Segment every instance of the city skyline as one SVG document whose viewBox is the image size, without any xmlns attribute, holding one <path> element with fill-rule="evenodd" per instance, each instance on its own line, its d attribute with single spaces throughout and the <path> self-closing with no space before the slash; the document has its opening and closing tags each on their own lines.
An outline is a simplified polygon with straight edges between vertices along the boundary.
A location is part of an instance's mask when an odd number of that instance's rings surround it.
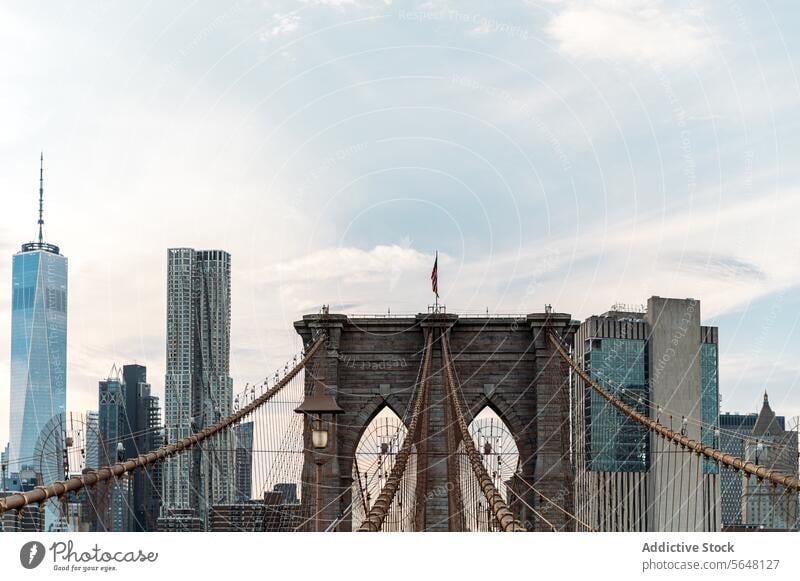
<svg viewBox="0 0 800 581">
<path fill-rule="evenodd" d="M 731 413 L 751 413 L 752 408 L 745 408 L 747 407 L 732 409 L 734 408 L 726 408 L 722 404 L 720 407 L 720 413 L 730 412 Z M 791 413 L 786 413 L 789 424 L 786 428 L 793 429 L 797 429 L 798 421 Z M 619 307 L 623 307 L 627 308 L 641 306 L 634 302 L 627 304 L 616 303 L 608 307 L 611 311 Z M 800 412 L 800 401 L 795 400 L 795 401 L 788 400 L 788 408 L 792 410 L 796 408 Z M 96 411 L 95 407 L 89 406 L 84 408 L 78 407 L 67 407 L 67 409 L 77 411 Z M 748 398 L 752 395 L 752 398 L 758 399 L 760 401 L 764 394 L 763 390 L 755 394 L 748 394 Z M 242 386 L 234 383 L 233 388 L 233 394 L 238 393 L 240 387 Z M 156 393 L 160 392 L 160 396 L 163 398 L 165 393 L 165 389 L 163 386 Z M 724 383 L 720 390 L 721 402 L 724 397 Z M 135 359 L 136 364 L 143 363 L 141 364 L 146 364 L 149 362 Z M 156 361 L 152 366 L 158 368 L 160 363 Z M 119 363 L 117 360 L 113 360 L 112 365 Z M 768 390 L 770 386 L 765 386 L 766 390 Z M 56 254 L 59 249 L 56 247 Z M 782 301 L 782 296 L 778 298 Z M 777 391 L 781 391 L 779 386 Z M 774 309 L 770 312 L 774 313 Z M 705 317 L 702 321 L 706 321 Z M 84 393 L 79 395 L 84 396 Z"/>
<path fill-rule="evenodd" d="M 36 157 L 42 146 L 48 155 L 48 227 L 71 261 L 68 409 L 91 409 L 97 380 L 113 362 L 139 362 L 149 367 L 155 393 L 164 394 L 166 247 L 227 248 L 234 257 L 231 374 L 237 387 L 260 381 L 297 349 L 290 322 L 326 302 L 354 312 L 423 311 L 428 303 L 427 275 L 433 250 L 440 248 L 442 301 L 453 311 L 530 312 L 547 302 L 580 318 L 646 295 L 691 296 L 704 302 L 704 323 L 720 327 L 720 386 L 723 411 L 755 411 L 765 388 L 791 427 L 800 405 L 790 394 L 800 373 L 794 356 L 800 347 L 797 245 L 791 220 L 798 203 L 796 170 L 785 162 L 796 150 L 794 39 L 749 35 L 767 26 L 770 15 L 742 6 L 747 25 L 705 3 L 698 7 L 706 19 L 651 1 L 661 19 L 590 1 L 582 8 L 495 7 L 481 22 L 413 5 L 320 7 L 318 11 L 237 6 L 227 12 L 201 11 L 174 25 L 179 9 L 136 21 L 127 7 L 35 18 L 23 7 L 3 7 L 3 52 L 22 56 L 2 69 L 12 105 L 0 113 L 14 140 L 3 142 L 8 162 L 1 178 L 6 219 L 0 237 L 0 328 L 10 329 L 11 254 L 34 234 Z M 599 22 L 632 23 L 651 33 L 640 51 L 594 37 L 597 50 L 588 50 L 575 36 L 575 25 L 589 13 Z M 0 333 L 0 400 L 9 401 L 9 333 Z M 443 47 L 425 54 L 395 47 L 411 31 L 415 42 Z M 668 32 L 686 40 L 684 50 L 669 55 L 658 42 Z M 386 38 L 372 54 L 362 54 L 344 31 L 361 40 Z M 71 48 L 57 53 L 21 39 L 44 37 Z M 539 39 L 540 53 L 521 54 L 521 37 Z M 724 58 L 731 66 L 718 70 L 704 52 Z M 624 273 L 645 273 L 641 282 L 628 286 Z M 0 439 L 8 440 L 7 418 L 1 418 Z M 366 122 L 354 114 L 358 107 L 372 111 Z M 449 131 L 465 150 L 442 141 Z M 466 17 L 478 11 L 468 3 L 459 8 Z M 546 119 L 564 127 L 556 138 Z M 97 70 L 115 69 L 101 84 Z M 780 20 L 793 8 L 775 9 Z"/>
</svg>

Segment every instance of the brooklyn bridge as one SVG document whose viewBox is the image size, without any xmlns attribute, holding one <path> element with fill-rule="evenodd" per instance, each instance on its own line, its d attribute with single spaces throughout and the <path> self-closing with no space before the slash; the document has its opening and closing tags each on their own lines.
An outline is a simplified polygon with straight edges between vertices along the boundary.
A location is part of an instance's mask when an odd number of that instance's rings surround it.
<svg viewBox="0 0 800 581">
<path fill-rule="evenodd" d="M 523 315 L 457 315 L 437 306 L 413 315 L 350 316 L 330 312 L 326 307 L 293 323 L 305 346 L 283 370 L 256 386 L 248 386 L 236 396 L 232 413 L 206 428 L 155 449 L 77 474 L 65 470 L 63 477 L 0 499 L 1 521 L 6 524 L 31 519 L 48 509 L 65 514 L 69 503 L 81 499 L 97 510 L 115 498 L 113 491 L 135 477 L 161 481 L 167 472 L 180 475 L 173 485 L 185 490 L 188 506 L 162 507 L 157 530 L 342 531 L 480 531 L 487 532 L 637 530 L 719 531 L 719 473 L 726 471 L 768 485 L 775 494 L 798 497 L 800 480 L 795 476 L 720 450 L 719 427 L 700 414 L 700 367 L 696 357 L 707 332 L 697 324 L 674 339 L 681 326 L 668 299 L 650 306 L 661 314 L 649 325 L 649 340 L 672 345 L 673 357 L 648 361 L 647 390 L 638 390 L 595 372 L 586 353 L 598 339 L 584 338 L 573 316 L 551 309 Z M 246 423 L 252 431 L 251 498 L 237 503 L 221 494 L 236 477 L 236 462 L 229 460 L 233 441 Z M 586 469 L 620 442 L 620 434 L 632 436 L 622 447 L 625 463 L 646 466 L 641 470 L 608 470 L 600 478 Z M 607 423 L 615 429 L 586 442 L 587 424 Z M 615 319 L 602 324 L 622 325 L 634 337 L 640 323 Z"/>
</svg>

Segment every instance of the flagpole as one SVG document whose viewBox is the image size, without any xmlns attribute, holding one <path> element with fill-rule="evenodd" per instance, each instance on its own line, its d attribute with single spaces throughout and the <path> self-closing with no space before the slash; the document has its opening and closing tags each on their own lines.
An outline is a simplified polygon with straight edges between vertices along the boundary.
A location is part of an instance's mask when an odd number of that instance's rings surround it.
<svg viewBox="0 0 800 581">
<path fill-rule="evenodd" d="M 438 250 L 436 251 L 435 260 L 436 278 L 435 299 L 435 303 L 434 312 L 438 314 L 439 310 L 438 303 L 439 294 L 438 296 Z"/>
</svg>

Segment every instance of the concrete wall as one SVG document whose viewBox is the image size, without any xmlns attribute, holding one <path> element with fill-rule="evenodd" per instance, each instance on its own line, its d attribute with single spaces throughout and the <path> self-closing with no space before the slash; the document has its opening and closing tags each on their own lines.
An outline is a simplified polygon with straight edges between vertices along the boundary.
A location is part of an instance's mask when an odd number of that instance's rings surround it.
<svg viewBox="0 0 800 581">
<path fill-rule="evenodd" d="M 700 324 L 700 302 L 693 299 L 674 299 L 651 297 L 648 301 L 646 318 L 650 326 L 649 374 L 651 385 L 651 400 L 661 405 L 664 410 L 660 415 L 660 422 L 677 431 L 681 430 L 683 417 L 687 417 L 686 433 L 691 439 L 700 440 L 701 409 L 700 356 L 701 335 Z M 706 529 L 703 506 L 704 482 L 701 458 L 683 451 L 655 436 L 651 436 L 650 505 L 652 527 L 657 531 L 702 531 Z M 651 411 L 654 418 L 657 414 L 657 409 Z"/>
</svg>

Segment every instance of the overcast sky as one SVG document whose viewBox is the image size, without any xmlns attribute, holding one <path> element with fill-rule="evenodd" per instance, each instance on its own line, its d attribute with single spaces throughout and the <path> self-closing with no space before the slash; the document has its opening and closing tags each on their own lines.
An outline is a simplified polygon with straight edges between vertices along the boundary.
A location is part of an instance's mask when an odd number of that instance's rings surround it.
<svg viewBox="0 0 800 581">
<path fill-rule="evenodd" d="M 324 303 L 349 313 L 423 312 L 432 299 L 428 280 L 434 252 L 439 249 L 441 298 L 451 312 L 534 312 L 547 303 L 578 318 L 606 311 L 615 302 L 643 304 L 650 295 L 699 298 L 705 323 L 720 325 L 722 406 L 724 410 L 757 411 L 765 387 L 778 414 L 800 415 L 800 239 L 799 102 L 800 6 L 797 2 L 663 2 L 655 0 L 370 2 L 362 0 L 248 1 L 229 2 L 3 2 L 0 6 L 0 281 L 0 402 L 8 403 L 11 255 L 35 235 L 39 150 L 45 149 L 46 235 L 70 259 L 68 409 L 82 411 L 97 406 L 97 383 L 114 364 L 145 363 L 156 392 L 163 393 L 167 247 L 225 248 L 233 257 L 232 373 L 238 389 L 269 374 L 300 346 L 290 323 Z M 8 413 L 0 413 L 0 440 L 7 441 Z"/>
</svg>

